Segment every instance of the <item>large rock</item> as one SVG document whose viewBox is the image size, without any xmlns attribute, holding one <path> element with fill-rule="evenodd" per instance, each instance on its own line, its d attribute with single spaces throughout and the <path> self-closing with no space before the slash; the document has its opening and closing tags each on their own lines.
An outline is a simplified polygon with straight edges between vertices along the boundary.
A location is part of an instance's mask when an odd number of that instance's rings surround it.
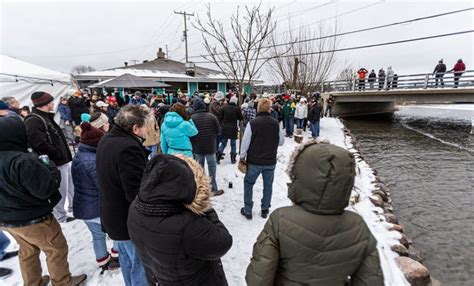
<svg viewBox="0 0 474 286">
<path fill-rule="evenodd" d="M 429 286 L 431 282 L 430 274 L 427 268 L 420 263 L 408 257 L 401 256 L 396 258 L 397 263 L 399 267 L 408 281 L 413 286 Z"/>
<path fill-rule="evenodd" d="M 408 257 L 409 253 L 409 251 L 406 247 L 401 244 L 396 244 L 391 247 L 391 250 L 399 254 L 400 256 L 404 256 Z"/>
<path fill-rule="evenodd" d="M 398 218 L 394 215 L 390 213 L 385 213 L 383 214 L 387 222 L 394 224 L 398 224 Z"/>
<path fill-rule="evenodd" d="M 382 207 L 383 206 L 383 202 L 382 198 L 378 195 L 374 194 L 369 197 L 370 201 L 376 206 L 378 207 Z"/>
<path fill-rule="evenodd" d="M 381 197 L 384 202 L 387 202 L 388 200 L 387 194 L 383 191 L 381 190 L 376 190 L 372 193 L 375 195 L 377 195 Z"/>
<path fill-rule="evenodd" d="M 400 243 L 406 247 L 408 250 L 409 248 L 412 243 L 412 242 L 406 235 L 402 233 L 401 236 L 400 240 L 399 238 Z"/>
<path fill-rule="evenodd" d="M 402 233 L 404 232 L 404 227 L 401 225 L 397 224 L 393 224 L 389 229 L 389 231 L 393 231 L 394 230 L 399 232 Z"/>
</svg>

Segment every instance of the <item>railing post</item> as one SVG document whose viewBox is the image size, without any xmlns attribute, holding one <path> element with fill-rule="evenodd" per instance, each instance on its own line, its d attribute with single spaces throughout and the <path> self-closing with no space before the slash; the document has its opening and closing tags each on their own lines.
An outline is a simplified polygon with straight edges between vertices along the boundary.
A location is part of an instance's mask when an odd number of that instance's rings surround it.
<svg viewBox="0 0 474 286">
<path fill-rule="evenodd" d="M 422 87 L 425 89 L 427 89 L 429 80 L 429 76 L 431 75 L 427 74 L 425 76 L 424 86 Z"/>
<path fill-rule="evenodd" d="M 356 82 L 355 78 L 352 83 L 352 91 L 355 91 Z"/>
</svg>

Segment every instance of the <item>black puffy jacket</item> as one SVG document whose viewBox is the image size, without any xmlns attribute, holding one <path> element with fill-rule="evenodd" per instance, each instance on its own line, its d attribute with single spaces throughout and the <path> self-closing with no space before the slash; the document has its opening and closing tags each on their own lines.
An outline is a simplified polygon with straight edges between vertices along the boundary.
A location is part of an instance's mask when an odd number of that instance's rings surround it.
<svg viewBox="0 0 474 286">
<path fill-rule="evenodd" d="M 71 110 L 71 114 L 74 121 L 76 125 L 79 125 L 81 121 L 81 114 L 84 113 L 90 113 L 89 107 L 88 107 L 90 104 L 86 98 L 82 97 L 79 97 L 73 96 L 69 98 L 68 103 L 69 106 Z"/>
<path fill-rule="evenodd" d="M 220 125 L 218 120 L 213 114 L 209 113 L 205 104 L 201 99 L 196 99 L 193 105 L 195 112 L 191 117 L 199 133 L 195 136 L 191 137 L 191 141 L 193 149 L 193 153 L 198 154 L 214 154 L 216 150 L 216 140 L 217 136 L 220 132 Z"/>
<path fill-rule="evenodd" d="M 40 218 L 50 213 L 61 197 L 58 191 L 61 179 L 59 171 L 51 161 L 48 167 L 38 158 L 36 154 L 29 153 L 27 150 L 28 145 L 26 129 L 21 119 L 13 117 L 2 117 L 0 120 L 0 222 L 11 224 L 20 224 Z"/>
<path fill-rule="evenodd" d="M 227 283 L 220 258 L 229 250 L 232 244 L 232 238 L 226 228 L 219 220 L 215 211 L 210 208 L 210 191 L 209 178 L 205 176 L 199 164 L 190 158 L 183 156 L 179 158 L 171 155 L 158 155 L 147 164 L 138 196 L 130 207 L 128 221 L 130 236 L 139 253 L 144 265 L 149 284 L 162 286 L 193 285 L 227 285 Z"/>
<path fill-rule="evenodd" d="M 222 121 L 222 136 L 231 139 L 237 139 L 238 135 L 238 121 L 242 121 L 243 117 L 240 109 L 237 105 L 233 103 L 229 103 L 229 104 L 223 107 L 220 112 L 220 118 Z"/>
</svg>

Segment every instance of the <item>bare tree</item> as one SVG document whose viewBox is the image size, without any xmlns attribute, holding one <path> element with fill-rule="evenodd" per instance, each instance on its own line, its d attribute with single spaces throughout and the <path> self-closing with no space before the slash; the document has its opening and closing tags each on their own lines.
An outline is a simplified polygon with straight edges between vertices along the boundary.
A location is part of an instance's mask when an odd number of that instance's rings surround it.
<svg viewBox="0 0 474 286">
<path fill-rule="evenodd" d="M 91 66 L 81 65 L 77 65 L 72 68 L 72 73 L 75 74 L 79 74 L 89 72 L 96 71 L 96 69 L 95 68 Z"/>
<path fill-rule="evenodd" d="M 281 33 L 274 32 L 271 37 L 271 41 L 273 47 L 271 51 L 272 59 L 269 63 L 270 68 L 278 79 L 284 82 L 287 87 L 302 94 L 319 90 L 323 82 L 327 80 L 333 69 L 336 61 L 334 49 L 336 49 L 338 42 L 338 38 L 331 35 L 337 33 L 337 25 L 335 26 L 334 31 L 322 25 L 318 25 L 318 31 L 313 31 L 309 26 L 302 26 L 295 33 L 291 28 L 290 22 L 290 28 L 287 32 Z M 283 57 L 278 55 L 289 49 L 288 55 Z M 281 45 L 277 42 L 286 43 Z"/>
<path fill-rule="evenodd" d="M 351 66 L 346 66 L 346 67 L 342 69 L 340 73 L 336 76 L 336 81 L 338 81 L 338 87 L 343 89 L 346 90 L 352 90 L 355 78 L 356 70 Z"/>
<path fill-rule="evenodd" d="M 204 21 L 197 17 L 193 26 L 201 32 L 207 54 L 201 57 L 213 63 L 224 73 L 228 80 L 239 87 L 239 102 L 242 103 L 243 92 L 246 85 L 251 85 L 254 80 L 258 77 L 262 68 L 270 59 L 265 57 L 269 49 L 269 38 L 275 29 L 277 23 L 272 19 L 273 12 L 273 8 L 268 9 L 265 13 L 261 9 L 261 3 L 252 7 L 244 6 L 243 10 L 238 6 L 236 12 L 232 15 L 230 23 L 231 30 L 225 30 L 223 22 L 215 18 L 212 13 L 210 3 L 207 7 L 206 17 Z"/>
</svg>

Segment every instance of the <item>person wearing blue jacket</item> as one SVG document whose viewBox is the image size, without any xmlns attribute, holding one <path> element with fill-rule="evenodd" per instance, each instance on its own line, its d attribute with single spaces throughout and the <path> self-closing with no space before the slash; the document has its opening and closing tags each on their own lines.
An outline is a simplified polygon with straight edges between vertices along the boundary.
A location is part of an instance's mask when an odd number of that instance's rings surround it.
<svg viewBox="0 0 474 286">
<path fill-rule="evenodd" d="M 185 106 L 179 103 L 175 103 L 165 117 L 161 129 L 161 145 L 162 153 L 171 155 L 182 154 L 189 157 L 193 157 L 192 146 L 190 138 L 198 134 L 198 131 L 194 123 L 187 112 Z"/>
<path fill-rule="evenodd" d="M 71 110 L 69 106 L 68 105 L 68 99 L 65 97 L 61 97 L 60 102 L 58 106 L 58 111 L 60 115 L 60 123 L 59 125 L 65 136 L 69 142 L 70 143 L 74 141 L 73 128 L 73 122 Z"/>
<path fill-rule="evenodd" d="M 93 127 L 89 122 L 83 122 L 80 126 L 82 130 L 78 150 L 72 164 L 72 175 L 75 188 L 75 193 L 73 201 L 73 213 L 75 218 L 83 220 L 91 233 L 93 240 L 93 247 L 98 265 L 102 268 L 102 272 L 106 270 L 113 270 L 119 268 L 118 252 L 118 248 L 115 242 L 110 254 L 107 250 L 106 239 L 106 235 L 102 230 L 100 219 L 99 207 L 99 193 L 97 181 L 96 164 L 96 152 L 97 146 L 100 140 L 105 133 L 101 130 Z"/>
</svg>

